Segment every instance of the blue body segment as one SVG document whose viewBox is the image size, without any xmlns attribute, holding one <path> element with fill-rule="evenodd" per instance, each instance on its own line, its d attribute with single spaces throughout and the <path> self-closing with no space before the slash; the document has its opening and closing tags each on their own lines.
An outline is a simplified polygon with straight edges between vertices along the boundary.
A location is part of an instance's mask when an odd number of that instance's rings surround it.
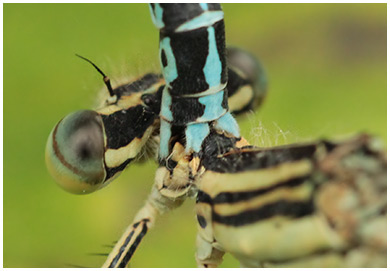
<svg viewBox="0 0 390 271">
<path fill-rule="evenodd" d="M 239 127 L 236 121 L 229 111 L 227 113 L 218 119 L 216 121 L 215 127 L 216 129 L 224 131 L 231 134 L 236 137 L 240 137 Z"/>
<path fill-rule="evenodd" d="M 188 125 L 185 131 L 186 139 L 186 152 L 189 153 L 193 150 L 197 154 L 201 149 L 202 144 L 204 140 L 208 135 L 210 131 L 209 124 L 207 123 L 198 123 L 194 124 Z"/>
<path fill-rule="evenodd" d="M 159 28 L 160 28 L 164 27 L 164 23 L 162 19 L 163 14 L 163 10 L 160 5 L 161 4 L 153 4 L 154 6 L 154 8 L 152 8 L 152 5 L 149 5 L 149 8 L 152 15 L 152 20 L 155 25 Z"/>
<path fill-rule="evenodd" d="M 165 105 L 161 107 L 160 116 L 161 116 L 167 121 L 172 121 L 173 119 L 172 113 L 170 109 L 172 102 L 172 98 L 169 93 L 166 87 L 165 87 L 162 94 L 162 104 Z"/>
<path fill-rule="evenodd" d="M 169 88 L 170 83 L 174 81 L 178 76 L 176 64 L 176 60 L 170 44 L 171 40 L 169 37 L 164 37 L 160 42 L 160 56 L 161 62 L 162 62 L 163 56 L 161 55 L 165 53 L 166 63 L 162 63 L 161 64 L 162 70 L 163 75 L 167 85 L 166 87 Z"/>
<path fill-rule="evenodd" d="M 206 81 L 208 84 L 210 88 L 221 84 L 221 80 L 222 64 L 220 59 L 218 53 L 215 36 L 215 31 L 213 27 L 209 27 L 207 28 L 208 34 L 208 39 L 209 43 L 208 54 L 205 65 L 203 69 L 205 76 Z"/>
<path fill-rule="evenodd" d="M 201 3 L 199 4 L 203 10 L 208 10 L 208 4 L 206 3 Z"/>
<path fill-rule="evenodd" d="M 198 117 L 197 122 L 208 122 L 217 119 L 223 115 L 226 111 L 221 105 L 223 101 L 224 96 L 224 92 L 222 91 L 218 91 L 220 92 L 206 96 L 201 97 L 198 99 L 200 103 L 204 105 L 205 107 L 203 115 L 199 118 Z"/>
<path fill-rule="evenodd" d="M 149 4 L 154 24 L 160 31 L 160 61 L 164 77 L 167 83 L 163 92 L 160 115 L 162 120 L 161 124 L 160 159 L 166 158 L 169 154 L 169 144 L 172 131 L 177 131 L 185 128 L 186 151 L 199 152 L 205 138 L 210 134 L 210 122 L 216 122 L 214 127 L 239 138 L 239 129 L 233 117 L 228 113 L 227 94 L 226 96 L 227 72 L 225 38 L 224 15 L 219 4 Z"/>
<path fill-rule="evenodd" d="M 160 144 L 159 153 L 160 157 L 167 157 L 169 154 L 169 141 L 171 137 L 171 127 L 170 123 L 162 119 L 161 118 L 160 129 Z"/>
</svg>

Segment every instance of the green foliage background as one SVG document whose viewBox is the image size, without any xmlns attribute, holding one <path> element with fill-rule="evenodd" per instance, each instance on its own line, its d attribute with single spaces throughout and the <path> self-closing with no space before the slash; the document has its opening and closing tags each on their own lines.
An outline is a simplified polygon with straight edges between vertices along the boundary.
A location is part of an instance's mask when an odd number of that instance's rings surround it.
<svg viewBox="0 0 390 271">
<path fill-rule="evenodd" d="M 78 53 L 91 59 L 110 75 L 114 86 L 119 79 L 140 75 L 148 71 L 158 71 L 158 33 L 152 24 L 146 4 L 4 4 L 4 192 L 3 243 L 5 267 L 65 267 L 69 264 L 85 266 L 100 266 L 104 261 L 104 257 L 91 256 L 87 253 L 110 251 L 103 244 L 109 244 L 118 238 L 146 197 L 152 185 L 156 165 L 152 162 L 141 165 L 133 165 L 119 178 L 105 189 L 86 196 L 71 195 L 58 188 L 47 172 L 44 163 L 44 146 L 50 131 L 58 120 L 70 112 L 92 106 L 97 92 L 103 85 L 100 75 L 87 64 L 73 55 Z M 309 140 L 321 137 L 336 138 L 364 131 L 376 134 L 386 141 L 386 4 L 224 4 L 226 24 L 227 43 L 248 49 L 261 59 L 267 71 L 269 80 L 269 94 L 262 109 L 241 120 L 242 133 L 253 143 L 265 146 Z M 196 223 L 193 210 L 194 202 L 189 200 L 183 207 L 162 218 L 154 229 L 150 231 L 132 260 L 132 267 L 195 267 L 194 246 Z M 229 255 L 223 267 L 237 267 L 238 263 Z"/>
</svg>

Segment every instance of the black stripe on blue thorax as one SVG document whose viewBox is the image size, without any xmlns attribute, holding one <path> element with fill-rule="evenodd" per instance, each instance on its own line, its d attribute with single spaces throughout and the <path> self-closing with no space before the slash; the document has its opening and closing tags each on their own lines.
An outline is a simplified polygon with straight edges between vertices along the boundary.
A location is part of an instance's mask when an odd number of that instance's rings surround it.
<svg viewBox="0 0 390 271">
<path fill-rule="evenodd" d="M 299 218 L 313 214 L 315 210 L 314 202 L 311 197 L 308 201 L 293 201 L 281 200 L 264 205 L 258 208 L 245 211 L 238 214 L 225 216 L 220 215 L 213 211 L 212 216 L 213 223 L 214 222 L 231 226 L 242 226 L 253 223 L 273 217 L 278 216 L 284 216 L 289 217 L 293 219 Z"/>
<path fill-rule="evenodd" d="M 163 74 L 167 84 L 167 93 L 163 95 L 161 116 L 174 125 L 185 125 L 191 122 L 200 122 L 196 120 L 206 111 L 202 107 L 207 107 L 207 103 L 197 99 L 193 99 L 189 97 L 201 97 L 210 95 L 223 90 L 227 81 L 227 75 L 225 45 L 225 34 L 223 18 L 223 14 L 218 4 L 158 4 L 151 5 L 152 17 L 156 25 L 160 30 L 160 57 Z M 214 107 L 222 107 L 215 113 L 211 113 L 209 108 L 201 122 L 211 121 L 220 117 L 227 111 L 226 95 L 220 95 L 219 105 L 213 104 Z M 186 112 L 187 117 L 184 121 L 182 107 L 175 104 L 185 104 L 187 108 Z M 184 25 L 188 26 L 185 31 L 180 28 Z M 194 105 L 188 108 L 189 104 Z M 215 14 L 216 10 L 220 13 Z"/>
<path fill-rule="evenodd" d="M 153 123 L 158 116 L 153 111 L 146 107 L 142 105 L 139 105 L 121 110 L 108 115 L 101 114 L 106 135 L 107 139 L 107 149 L 118 149 L 127 145 L 136 138 L 142 138 L 145 132 Z"/>
<path fill-rule="evenodd" d="M 169 91 L 172 96 L 182 96 L 188 94 L 193 94 L 202 92 L 212 87 L 207 82 L 204 70 L 207 59 L 210 53 L 215 53 L 209 51 L 210 39 L 209 28 L 205 27 L 190 32 L 170 33 L 160 32 L 160 42 L 167 38 L 171 41 L 169 42 L 174 58 L 167 57 L 168 52 L 162 47 L 161 55 L 165 55 L 167 58 L 167 64 L 171 61 L 175 61 L 177 73 L 177 77 L 173 81 L 169 82 L 170 87 Z M 225 52 L 225 44 L 224 21 L 222 20 L 209 27 L 212 27 L 213 28 L 218 56 L 220 63 L 218 63 L 221 69 L 220 79 L 219 83 L 224 85 L 227 81 L 226 57 Z M 164 69 L 167 66 L 162 65 Z"/>
<path fill-rule="evenodd" d="M 289 179 L 285 181 L 272 185 L 268 187 L 248 191 L 230 192 L 222 192 L 217 195 L 212 199 L 212 203 L 215 204 L 231 203 L 235 203 L 251 199 L 255 197 L 261 196 L 276 190 L 280 188 L 289 188 L 296 187 L 309 180 L 310 176 L 306 175 L 307 176 L 302 176 L 295 178 Z"/>
<path fill-rule="evenodd" d="M 224 21 L 216 22 L 212 27 L 215 32 L 216 46 L 218 52 L 209 52 L 209 28 L 203 28 L 189 32 L 177 33 L 171 33 L 167 36 L 164 32 L 160 34 L 162 64 L 164 76 L 168 84 L 166 95 L 171 97 L 169 102 L 164 98 L 161 105 L 166 109 L 161 111 L 162 117 L 174 125 L 184 125 L 189 123 L 198 122 L 198 119 L 205 119 L 202 121 L 211 121 L 218 118 L 228 111 L 227 93 L 215 94 L 219 91 L 222 91 L 227 82 L 227 74 L 224 37 Z M 210 53 L 216 56 L 217 67 L 220 71 L 216 77 L 211 75 L 211 71 L 205 68 Z M 217 104 L 212 105 L 213 109 L 207 108 L 211 106 L 208 101 L 203 101 L 202 97 L 206 96 L 214 94 L 218 100 Z M 175 72 L 171 72 L 173 68 L 169 67 L 169 62 L 175 62 Z M 170 57 L 166 58 L 166 54 L 167 46 L 171 52 Z M 169 45 L 163 40 L 169 38 Z M 202 93 L 209 90 L 213 90 L 208 94 Z M 167 66 L 164 67 L 164 58 L 167 62 Z M 197 94 L 201 95 L 198 97 L 190 97 Z"/>
</svg>

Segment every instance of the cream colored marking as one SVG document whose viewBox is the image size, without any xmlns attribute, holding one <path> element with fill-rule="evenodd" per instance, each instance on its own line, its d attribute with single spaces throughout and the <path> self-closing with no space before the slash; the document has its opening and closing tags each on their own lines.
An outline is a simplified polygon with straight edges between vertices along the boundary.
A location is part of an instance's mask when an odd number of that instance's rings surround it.
<svg viewBox="0 0 390 271">
<path fill-rule="evenodd" d="M 114 113 L 118 111 L 125 110 L 131 107 L 139 105 L 142 103 L 141 96 L 145 93 L 141 92 L 138 92 L 140 93 L 134 93 L 130 96 L 123 96 L 118 100 L 117 104 L 112 104 L 96 110 L 99 113 L 105 115 L 109 115 Z"/>
<path fill-rule="evenodd" d="M 192 159 L 189 164 L 191 170 L 192 176 L 195 176 L 198 172 L 198 171 L 200 164 L 200 158 L 198 157 L 196 157 Z"/>
<path fill-rule="evenodd" d="M 137 138 L 135 138 L 127 145 L 118 149 L 108 149 L 105 153 L 105 161 L 108 168 L 116 167 L 120 165 L 125 161 L 130 158 L 132 158 L 136 157 L 139 153 L 141 149 L 152 133 L 153 127 L 149 127 L 145 132 L 142 138 L 141 139 Z"/>
<path fill-rule="evenodd" d="M 307 159 L 294 162 L 286 162 L 274 167 L 244 172 L 227 174 L 208 171 L 205 172 L 200 183 L 200 189 L 208 194 L 212 197 L 214 197 L 221 192 L 227 192 L 231 191 L 234 192 L 251 190 L 265 188 L 278 183 L 281 181 L 305 175 L 312 171 L 312 163 Z M 239 174 L 240 178 L 236 178 Z"/>
<path fill-rule="evenodd" d="M 246 225 L 238 227 L 234 227 L 216 223 L 213 224 L 214 234 L 216 239 L 225 249 L 238 257 L 242 256 L 261 261 L 274 260 L 285 260 L 300 257 L 326 248 L 341 249 L 346 245 L 342 240 L 328 225 L 327 220 L 318 215 L 314 215 L 290 220 L 284 217 L 275 217 Z"/>
<path fill-rule="evenodd" d="M 253 90 L 251 86 L 250 85 L 246 85 L 242 87 L 241 87 L 238 91 L 228 98 L 229 110 L 231 112 L 240 110 L 249 104 L 253 98 Z"/>
<path fill-rule="evenodd" d="M 198 234 L 205 240 L 210 243 L 212 243 L 214 239 L 212 227 L 212 210 L 210 205 L 206 203 L 198 202 L 195 207 L 195 211 L 197 215 L 199 215 L 203 216 L 206 222 L 206 224 L 205 228 L 200 227 L 199 223 L 197 221 L 198 230 Z"/>
<path fill-rule="evenodd" d="M 172 151 L 170 155 L 172 160 L 176 161 L 176 162 L 183 158 L 185 155 L 185 149 L 183 145 L 178 142 L 176 142 Z"/>
<path fill-rule="evenodd" d="M 179 97 L 190 98 L 202 97 L 206 96 L 217 93 L 217 92 L 222 91 L 226 88 L 227 84 L 227 83 L 223 84 L 220 84 L 216 86 L 214 86 L 210 88 L 205 91 L 198 93 L 182 95 Z"/>
<path fill-rule="evenodd" d="M 227 59 L 228 61 L 228 65 L 229 69 L 233 71 L 239 75 L 239 77 L 243 78 L 244 79 L 248 79 L 248 75 L 237 67 L 231 64 L 230 63 L 229 59 Z"/>
<path fill-rule="evenodd" d="M 214 207 L 215 212 L 223 216 L 239 214 L 239 213 L 258 208 L 264 205 L 275 202 L 280 200 L 295 201 L 308 201 L 313 190 L 313 188 L 310 184 L 306 183 L 305 184 L 292 188 L 284 187 L 268 193 L 256 197 L 250 200 L 242 201 L 236 203 L 232 203 L 216 204 Z"/>
<path fill-rule="evenodd" d="M 241 137 L 240 141 L 236 142 L 235 146 L 238 148 L 242 148 L 242 147 L 250 145 L 250 144 L 245 138 Z"/>
</svg>

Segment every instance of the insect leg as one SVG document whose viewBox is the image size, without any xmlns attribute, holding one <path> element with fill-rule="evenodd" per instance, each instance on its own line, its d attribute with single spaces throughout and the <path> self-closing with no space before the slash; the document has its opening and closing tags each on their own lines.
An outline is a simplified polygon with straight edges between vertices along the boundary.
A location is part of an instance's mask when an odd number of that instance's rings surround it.
<svg viewBox="0 0 390 271">
<path fill-rule="evenodd" d="M 207 241 L 199 234 L 197 235 L 196 244 L 197 248 L 196 257 L 197 266 L 200 268 L 213 268 L 217 267 L 222 263 L 225 252 L 214 247 L 213 248 L 213 244 Z"/>
<path fill-rule="evenodd" d="M 153 226 L 157 217 L 165 212 L 178 207 L 184 202 L 184 198 L 177 198 L 174 200 L 164 196 L 160 193 L 156 185 L 154 185 L 147 201 L 144 206 L 140 209 L 132 223 L 126 230 L 109 255 L 106 261 L 102 267 L 110 268 L 125 267 L 127 266 L 132 256 L 149 229 Z"/>
</svg>

